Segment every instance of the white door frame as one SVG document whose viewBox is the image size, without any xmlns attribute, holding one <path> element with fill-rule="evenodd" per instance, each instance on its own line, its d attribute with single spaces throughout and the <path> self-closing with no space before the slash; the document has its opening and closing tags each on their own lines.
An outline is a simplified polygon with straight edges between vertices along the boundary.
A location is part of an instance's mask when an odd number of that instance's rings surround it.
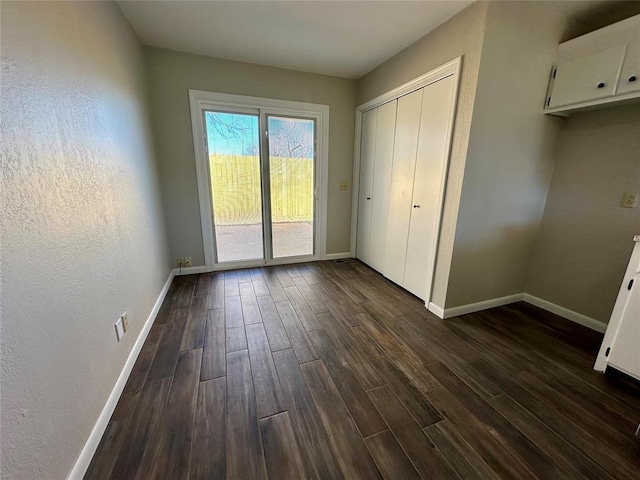
<svg viewBox="0 0 640 480">
<path fill-rule="evenodd" d="M 325 105 L 204 91 L 189 89 L 189 96 L 199 199 L 206 272 L 242 267 L 283 264 L 322 259 L 326 258 L 326 243 L 328 176 L 329 118 L 329 106 Z M 203 120 L 203 110 L 246 110 L 247 108 L 257 110 L 261 118 L 260 127 L 265 126 L 264 131 L 260 131 L 260 140 L 261 150 L 267 155 L 266 115 L 279 115 L 314 119 L 316 132 L 315 161 L 316 190 L 315 195 L 314 255 L 242 262 L 226 262 L 222 264 L 215 264 L 215 237 L 213 229 L 213 212 L 211 202 L 209 163 L 207 155 L 206 138 Z M 264 223 L 269 219 L 263 217 Z"/>
<path fill-rule="evenodd" d="M 439 248 L 440 232 L 451 149 L 453 128 L 455 120 L 458 92 L 459 88 L 462 57 L 458 57 L 453 60 L 365 103 L 356 108 L 356 119 L 354 149 L 354 160 L 351 225 L 350 248 L 350 256 L 356 259 L 358 209 L 360 166 L 360 149 L 362 130 L 362 117 L 365 112 L 375 108 L 450 76 L 454 76 L 454 88 L 452 102 L 452 113 L 448 130 L 444 170 L 440 189 L 438 209 L 439 214 L 435 231 L 436 238 L 434 243 L 435 247 L 430 261 L 433 266 L 432 278 L 430 291 L 426 293 L 425 301 L 426 305 L 430 304 L 435 278 L 436 260 Z"/>
</svg>

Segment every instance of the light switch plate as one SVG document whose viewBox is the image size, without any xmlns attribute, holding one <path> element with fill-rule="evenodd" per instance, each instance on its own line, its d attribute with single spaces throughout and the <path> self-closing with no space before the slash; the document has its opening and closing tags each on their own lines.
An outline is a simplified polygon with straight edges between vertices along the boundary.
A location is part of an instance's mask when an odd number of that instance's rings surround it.
<svg viewBox="0 0 640 480">
<path fill-rule="evenodd" d="M 125 333 L 123 325 L 122 319 L 121 317 L 116 321 L 115 326 L 115 327 L 117 338 L 117 340 L 120 341 L 124 334 Z"/>
<path fill-rule="evenodd" d="M 340 182 L 339 185 L 339 189 L 342 191 L 346 191 L 348 188 L 348 183 L 346 182 Z"/>
</svg>

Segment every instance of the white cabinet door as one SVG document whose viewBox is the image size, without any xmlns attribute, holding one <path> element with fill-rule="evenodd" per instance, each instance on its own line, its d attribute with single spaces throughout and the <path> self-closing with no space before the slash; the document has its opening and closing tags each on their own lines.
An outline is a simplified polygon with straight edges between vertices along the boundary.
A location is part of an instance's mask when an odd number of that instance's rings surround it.
<svg viewBox="0 0 640 480">
<path fill-rule="evenodd" d="M 548 104 L 549 108 L 579 103 L 606 97 L 613 96 L 625 50 L 625 45 L 619 45 L 614 47 L 582 57 L 562 63 L 557 66 L 551 97 Z"/>
<path fill-rule="evenodd" d="M 625 94 L 640 91 L 640 40 L 636 40 L 628 43 L 625 58 L 623 64 L 616 94 Z"/>
<path fill-rule="evenodd" d="M 403 287 L 423 300 L 429 300 L 433 270 L 433 255 L 436 244 L 440 217 L 442 184 L 445 170 L 450 121 L 452 113 L 452 99 L 454 88 L 454 80 L 452 76 L 425 87 L 423 91 L 422 108 L 412 202 Z"/>
<path fill-rule="evenodd" d="M 383 273 L 387 249 L 386 244 L 387 221 L 389 202 L 395 131 L 397 100 L 388 103 L 378 107 L 376 134 L 375 159 L 375 174 L 373 180 L 372 211 L 371 216 L 370 243 L 370 266 Z"/>
<path fill-rule="evenodd" d="M 633 284 L 626 306 L 622 315 L 621 323 L 613 344 L 609 361 L 611 365 L 635 377 L 640 379 L 640 274 L 634 277 Z"/>
<path fill-rule="evenodd" d="M 363 114 L 362 121 L 361 138 L 360 161 L 360 175 L 358 209 L 357 234 L 356 257 L 368 264 L 370 263 L 370 235 L 372 203 L 372 192 L 374 173 L 374 166 L 376 135 L 377 109 L 373 109 Z"/>
<path fill-rule="evenodd" d="M 412 196 L 417 148 L 422 102 L 422 89 L 398 98 L 395 139 L 392 172 L 386 240 L 386 246 L 387 250 L 383 274 L 396 283 L 403 284 Z"/>
</svg>

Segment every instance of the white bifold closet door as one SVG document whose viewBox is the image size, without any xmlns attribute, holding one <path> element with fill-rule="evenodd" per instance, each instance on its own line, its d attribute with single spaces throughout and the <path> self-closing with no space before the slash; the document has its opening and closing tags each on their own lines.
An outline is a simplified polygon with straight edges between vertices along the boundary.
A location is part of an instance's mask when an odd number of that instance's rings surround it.
<svg viewBox="0 0 640 480">
<path fill-rule="evenodd" d="M 434 260 L 440 222 L 441 206 L 454 101 L 455 77 L 451 75 L 364 113 L 362 117 L 357 236 L 357 257 L 421 299 L 429 300 L 434 268 Z"/>
<path fill-rule="evenodd" d="M 370 256 L 368 264 L 373 268 L 380 271 L 384 268 L 386 257 L 386 236 L 389 207 L 389 198 L 391 186 L 391 176 L 395 134 L 397 101 L 395 100 L 377 108 L 377 124 L 375 142 L 374 174 L 373 181 L 369 252 Z"/>
<path fill-rule="evenodd" d="M 404 275 L 402 286 L 421 299 L 430 294 L 434 265 L 434 256 L 439 228 L 441 207 L 440 203 L 443 186 L 450 120 L 452 113 L 452 100 L 454 85 L 454 78 L 450 76 L 424 88 L 422 96 L 422 109 L 413 190 Z"/>
<path fill-rule="evenodd" d="M 377 108 L 364 113 L 362 119 L 361 154 L 358 210 L 357 249 L 358 258 L 370 265 L 370 240 L 374 170 L 374 161 L 376 138 Z"/>
<path fill-rule="evenodd" d="M 408 236 L 415 171 L 423 91 L 420 89 L 398 99 L 395 140 L 393 156 L 388 218 L 386 233 L 386 254 L 385 263 L 382 273 L 396 283 L 403 285 Z"/>
</svg>

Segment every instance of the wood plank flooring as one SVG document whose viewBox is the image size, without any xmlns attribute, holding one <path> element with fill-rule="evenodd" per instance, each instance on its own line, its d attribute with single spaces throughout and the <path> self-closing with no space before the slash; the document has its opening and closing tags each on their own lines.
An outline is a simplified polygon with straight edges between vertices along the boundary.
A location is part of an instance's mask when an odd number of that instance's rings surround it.
<svg viewBox="0 0 640 480">
<path fill-rule="evenodd" d="M 634 435 L 640 416 L 640 385 L 619 374 L 600 375 L 591 370 L 602 336 L 530 305 L 519 303 L 442 321 L 428 312 L 420 301 L 358 261 L 342 263 L 324 262 L 177 277 L 172 284 L 85 477 L 89 479 L 366 479 L 640 479 L 640 438 Z"/>
</svg>

